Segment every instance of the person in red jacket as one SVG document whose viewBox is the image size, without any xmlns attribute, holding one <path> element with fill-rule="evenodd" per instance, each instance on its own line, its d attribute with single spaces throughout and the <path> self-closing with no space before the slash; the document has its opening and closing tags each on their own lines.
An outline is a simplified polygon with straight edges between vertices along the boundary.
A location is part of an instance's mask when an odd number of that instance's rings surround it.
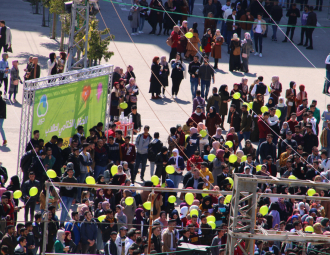
<svg viewBox="0 0 330 255">
<path fill-rule="evenodd" d="M 295 126 L 299 124 L 299 122 L 295 119 L 297 118 L 296 113 L 291 113 L 291 117 L 287 122 L 292 133 L 295 133 Z"/>
<path fill-rule="evenodd" d="M 259 157 L 259 150 L 261 143 L 265 142 L 266 140 L 267 135 L 271 133 L 271 131 L 268 124 L 268 119 L 270 115 L 270 113 L 268 112 L 264 112 L 262 117 L 259 117 L 258 121 L 259 137 L 259 142 L 256 154 L 256 158 L 258 161 Z"/>
<path fill-rule="evenodd" d="M 180 29 L 179 26 L 174 26 L 173 29 L 172 33 L 171 31 L 171 35 L 170 37 L 172 38 L 173 44 L 171 46 L 171 51 L 169 57 L 169 63 L 173 58 L 174 60 L 177 54 L 177 49 L 179 38 L 179 33 Z"/>
<path fill-rule="evenodd" d="M 125 139 L 125 143 L 121 145 L 121 161 L 125 161 L 128 162 L 128 165 L 130 169 L 132 169 L 131 175 L 132 181 L 133 185 L 134 183 L 136 174 L 133 169 L 134 169 L 134 165 L 136 158 L 136 154 L 135 145 L 131 143 L 130 142 L 130 136 L 126 136 Z"/>
<path fill-rule="evenodd" d="M 188 161 L 187 166 L 187 170 L 190 171 L 192 167 L 193 166 L 194 166 L 200 170 L 201 168 L 201 164 L 203 161 L 203 160 L 200 156 L 200 155 L 199 151 L 195 151 L 194 155 L 191 156 Z"/>
</svg>

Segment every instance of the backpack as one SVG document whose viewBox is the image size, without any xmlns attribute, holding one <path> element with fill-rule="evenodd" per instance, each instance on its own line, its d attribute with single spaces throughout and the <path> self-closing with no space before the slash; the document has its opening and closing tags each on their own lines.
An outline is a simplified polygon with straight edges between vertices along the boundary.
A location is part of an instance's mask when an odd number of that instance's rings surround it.
<svg viewBox="0 0 330 255">
<path fill-rule="evenodd" d="M 169 36 L 166 41 L 166 44 L 171 47 L 174 43 L 172 36 Z"/>
</svg>

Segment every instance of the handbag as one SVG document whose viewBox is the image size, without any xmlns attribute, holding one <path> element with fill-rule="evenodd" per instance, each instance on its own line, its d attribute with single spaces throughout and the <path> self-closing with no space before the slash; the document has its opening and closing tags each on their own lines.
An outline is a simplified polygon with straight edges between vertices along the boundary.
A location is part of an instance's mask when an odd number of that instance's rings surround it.
<svg viewBox="0 0 330 255">
<path fill-rule="evenodd" d="M 242 53 L 242 58 L 247 58 L 247 53 Z"/>
<path fill-rule="evenodd" d="M 7 49 L 7 52 L 13 53 L 12 47 L 10 45 Z"/>
<path fill-rule="evenodd" d="M 129 13 L 128 18 L 129 21 L 132 21 L 133 19 L 133 17 L 131 13 Z"/>
<path fill-rule="evenodd" d="M 13 85 L 17 86 L 19 81 L 18 79 L 14 80 L 13 81 Z"/>
<path fill-rule="evenodd" d="M 172 46 L 174 42 L 172 36 L 169 36 L 167 40 L 166 39 L 166 44 L 171 47 Z"/>
</svg>

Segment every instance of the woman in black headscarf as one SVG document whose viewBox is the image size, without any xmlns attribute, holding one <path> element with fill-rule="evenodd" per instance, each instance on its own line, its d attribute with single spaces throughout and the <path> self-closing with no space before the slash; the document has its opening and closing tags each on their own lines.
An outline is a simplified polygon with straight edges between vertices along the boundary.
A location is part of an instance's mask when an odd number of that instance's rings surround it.
<svg viewBox="0 0 330 255">
<path fill-rule="evenodd" d="M 104 179 L 104 175 L 100 174 L 98 177 L 97 182 L 97 184 L 106 184 Z"/>
<path fill-rule="evenodd" d="M 16 190 L 20 190 L 20 186 L 19 177 L 17 175 L 13 175 L 15 176 L 12 176 L 10 180 L 10 184 L 7 186 L 7 190 L 10 191 L 15 192 Z M 14 199 L 15 205 L 16 206 L 18 206 L 19 200 L 20 199 Z M 14 214 L 15 216 L 15 222 L 17 218 L 17 212 L 16 210 Z"/>
<path fill-rule="evenodd" d="M 228 103 L 230 100 L 230 96 L 228 91 L 228 87 L 225 83 L 223 86 L 222 84 L 219 90 L 219 94 L 221 98 L 221 103 L 220 107 L 219 114 L 220 115 L 222 120 L 224 120 L 224 119 L 228 112 Z M 224 131 L 225 130 L 223 126 L 223 122 L 221 123 L 221 127 Z"/>
<path fill-rule="evenodd" d="M 222 120 L 220 116 L 216 111 L 215 107 L 213 106 L 212 105 L 209 109 L 209 112 L 207 113 L 205 125 L 206 126 L 208 131 L 209 137 L 209 140 L 213 140 L 210 137 L 211 137 L 216 134 L 216 130 L 218 126 L 222 124 Z"/>
<path fill-rule="evenodd" d="M 50 53 L 49 56 L 49 58 L 47 62 L 48 68 L 48 75 L 53 75 L 57 74 L 57 65 L 56 54 L 54 53 Z"/>
<path fill-rule="evenodd" d="M 205 196 L 202 201 L 202 205 L 201 203 L 200 208 L 202 214 L 209 212 L 209 209 L 210 211 L 213 207 L 212 206 L 212 200 L 211 196 Z"/>
<path fill-rule="evenodd" d="M 165 183 L 166 177 L 166 173 L 165 169 L 168 161 L 169 159 L 168 154 L 168 150 L 166 146 L 163 146 L 161 149 L 161 150 L 156 156 L 155 162 L 156 166 L 155 176 L 156 174 L 160 179 L 162 176 L 162 183 Z"/>
</svg>

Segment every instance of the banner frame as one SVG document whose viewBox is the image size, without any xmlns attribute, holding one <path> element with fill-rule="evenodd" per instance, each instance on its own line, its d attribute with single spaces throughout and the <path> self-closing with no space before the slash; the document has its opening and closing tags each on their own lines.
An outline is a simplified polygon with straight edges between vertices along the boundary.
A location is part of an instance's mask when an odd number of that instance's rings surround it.
<svg viewBox="0 0 330 255">
<path fill-rule="evenodd" d="M 25 81 L 24 83 L 22 99 L 22 106 L 21 115 L 20 130 L 18 147 L 17 170 L 17 174 L 22 181 L 22 172 L 20 169 L 20 158 L 24 155 L 26 146 L 31 139 L 34 107 L 35 91 L 40 90 L 51 87 L 64 85 L 70 83 L 76 82 L 101 76 L 109 75 L 106 107 L 105 120 L 103 121 L 104 125 L 105 132 L 107 132 L 110 120 L 110 96 L 108 92 L 111 91 L 112 83 L 112 79 L 114 66 L 110 64 L 106 64 L 83 69 L 79 70 L 75 70 L 41 78 Z"/>
</svg>

